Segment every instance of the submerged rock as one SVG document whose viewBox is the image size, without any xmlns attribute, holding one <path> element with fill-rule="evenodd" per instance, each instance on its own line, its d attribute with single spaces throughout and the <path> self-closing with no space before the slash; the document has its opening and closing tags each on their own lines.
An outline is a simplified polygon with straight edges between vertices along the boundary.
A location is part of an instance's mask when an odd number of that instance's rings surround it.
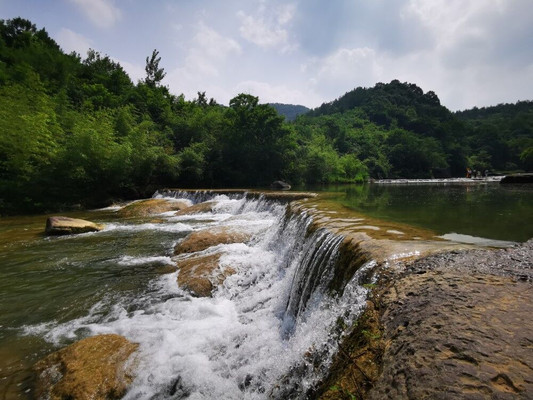
<svg viewBox="0 0 533 400">
<path fill-rule="evenodd" d="M 187 236 L 184 240 L 176 245 L 174 252 L 176 256 L 183 253 L 191 253 L 201 251 L 213 246 L 221 244 L 228 244 L 246 242 L 252 238 L 253 234 L 247 231 L 237 231 L 228 227 L 216 227 L 218 228 L 209 229 L 193 232 Z"/>
<path fill-rule="evenodd" d="M 36 376 L 35 399 L 60 400 L 100 400 L 119 399 L 124 395 L 128 386 L 132 382 L 133 376 L 127 364 L 130 355 L 137 349 L 138 345 L 130 342 L 122 336 L 111 334 L 106 334 L 87 338 L 77 342 L 48 356 L 34 365 Z"/>
<path fill-rule="evenodd" d="M 214 254 L 189 258 L 177 261 L 177 265 L 179 272 L 177 281 L 179 286 L 189 291 L 194 295 L 198 297 L 207 297 L 211 296 L 213 289 L 217 286 L 222 284 L 227 277 L 235 273 L 235 270 L 229 267 L 222 267 L 219 262 L 223 253 L 216 253 Z"/>
<path fill-rule="evenodd" d="M 181 201 L 161 199 L 150 199 L 139 201 L 129 204 L 117 211 L 117 215 L 128 218 L 131 217 L 144 217 L 171 211 L 179 211 L 188 208 L 190 204 L 185 201 Z"/>
<path fill-rule="evenodd" d="M 48 218 L 46 224 L 45 230 L 45 234 L 50 235 L 60 235 L 75 234 L 100 231 L 104 229 L 104 225 L 94 223 L 86 220 L 66 217 L 62 216 L 54 216 Z"/>
</svg>

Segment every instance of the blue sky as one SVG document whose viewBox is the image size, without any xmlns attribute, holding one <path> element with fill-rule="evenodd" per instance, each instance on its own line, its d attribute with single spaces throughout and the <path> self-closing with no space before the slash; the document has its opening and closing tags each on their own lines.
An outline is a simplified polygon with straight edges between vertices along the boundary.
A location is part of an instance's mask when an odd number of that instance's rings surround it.
<svg viewBox="0 0 533 400">
<path fill-rule="evenodd" d="M 145 58 L 158 48 L 167 77 L 162 81 L 175 94 L 183 93 L 187 99 L 193 99 L 200 90 L 224 105 L 241 91 L 259 96 L 261 102 L 277 102 L 299 104 L 314 107 L 331 100 L 358 86 L 368 87 L 394 79 L 415 83 L 425 91 L 434 90 L 444 105 L 453 110 L 533 99 L 533 2 L 525 0 L 245 0 L 0 0 L 0 20 L 20 16 L 31 20 L 39 28 L 44 27 L 66 52 L 76 51 L 83 56 L 92 48 L 118 61 L 135 81 L 144 77 Z"/>
</svg>

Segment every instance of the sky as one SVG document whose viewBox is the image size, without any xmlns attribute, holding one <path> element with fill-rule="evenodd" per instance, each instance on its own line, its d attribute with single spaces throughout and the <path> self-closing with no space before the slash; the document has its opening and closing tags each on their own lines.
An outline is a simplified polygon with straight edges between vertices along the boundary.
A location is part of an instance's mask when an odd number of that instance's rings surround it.
<svg viewBox="0 0 533 400">
<path fill-rule="evenodd" d="M 387 83 L 394 79 L 416 84 L 426 91 L 434 91 L 444 105 L 453 111 L 533 99 L 533 0 L 214 0 L 0 0 L 0 19 L 9 19 L 19 16 L 30 20 L 40 28 L 44 28 L 66 53 L 74 51 L 85 57 L 89 47 L 119 62 L 135 83 L 145 77 L 146 58 L 157 48 L 166 76 L 162 82 L 175 95 L 184 94 L 188 101 L 196 98 L 198 92 L 206 92 L 207 97 L 225 105 L 240 92 L 258 96 L 261 103 L 272 102 L 298 104 L 313 108 L 337 98 L 357 87 L 371 87 L 380 82 Z"/>
</svg>

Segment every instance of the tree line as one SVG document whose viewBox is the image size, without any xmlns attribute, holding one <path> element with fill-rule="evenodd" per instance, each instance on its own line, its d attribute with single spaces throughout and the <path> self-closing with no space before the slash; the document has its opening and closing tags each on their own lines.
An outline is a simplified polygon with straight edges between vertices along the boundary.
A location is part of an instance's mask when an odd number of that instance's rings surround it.
<svg viewBox="0 0 533 400">
<path fill-rule="evenodd" d="M 498 111 L 480 110 L 453 114 L 442 106 L 434 92 L 425 93 L 415 85 L 394 81 L 366 89 L 360 87 L 289 122 L 271 106 L 248 94 L 238 94 L 224 107 L 200 91 L 195 99 L 188 100 L 182 95 L 174 95 L 162 83 L 165 76 L 157 49 L 146 58 L 146 78 L 134 84 L 120 64 L 92 49 L 84 59 L 77 53 L 65 54 L 47 32 L 22 18 L 0 21 L 0 182 L 0 214 L 51 210 L 76 204 L 88 207 L 107 203 L 115 199 L 144 197 L 160 187 L 263 187 L 280 178 L 294 184 L 362 182 L 369 178 L 462 175 L 466 166 L 502 170 L 531 168 L 533 143 L 531 102 L 523 102 Z"/>
</svg>

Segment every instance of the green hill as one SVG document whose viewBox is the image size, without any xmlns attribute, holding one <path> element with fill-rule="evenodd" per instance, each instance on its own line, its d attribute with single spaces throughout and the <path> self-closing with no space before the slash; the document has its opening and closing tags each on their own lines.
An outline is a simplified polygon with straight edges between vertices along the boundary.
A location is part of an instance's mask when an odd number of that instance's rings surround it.
<svg viewBox="0 0 533 400">
<path fill-rule="evenodd" d="M 453 113 L 441 105 L 436 93 L 425 92 L 414 84 L 394 81 L 369 88 L 358 88 L 309 112 L 302 106 L 261 104 L 256 96 L 237 94 L 226 107 L 219 105 L 200 90 L 197 98 L 188 100 L 182 95 L 172 94 L 162 83 L 166 73 L 159 66 L 160 57 L 156 50 L 146 58 L 146 77 L 135 85 L 119 63 L 91 49 L 85 58 L 75 54 L 65 54 L 47 32 L 21 17 L 10 20 L 0 20 L 0 198 L 0 214 L 58 209 L 73 204 L 92 206 L 108 203 L 114 199 L 147 196 L 160 187 L 239 187 L 266 186 L 279 179 L 295 184 L 338 183 L 362 182 L 369 178 L 464 176 L 466 166 L 484 170 L 531 170 L 533 149 L 531 101 Z"/>
<path fill-rule="evenodd" d="M 269 105 L 273 107 L 279 114 L 284 116 L 287 121 L 294 121 L 298 116 L 306 113 L 310 111 L 310 109 L 306 107 L 301 105 L 297 105 L 277 103 L 269 103 Z"/>
</svg>

